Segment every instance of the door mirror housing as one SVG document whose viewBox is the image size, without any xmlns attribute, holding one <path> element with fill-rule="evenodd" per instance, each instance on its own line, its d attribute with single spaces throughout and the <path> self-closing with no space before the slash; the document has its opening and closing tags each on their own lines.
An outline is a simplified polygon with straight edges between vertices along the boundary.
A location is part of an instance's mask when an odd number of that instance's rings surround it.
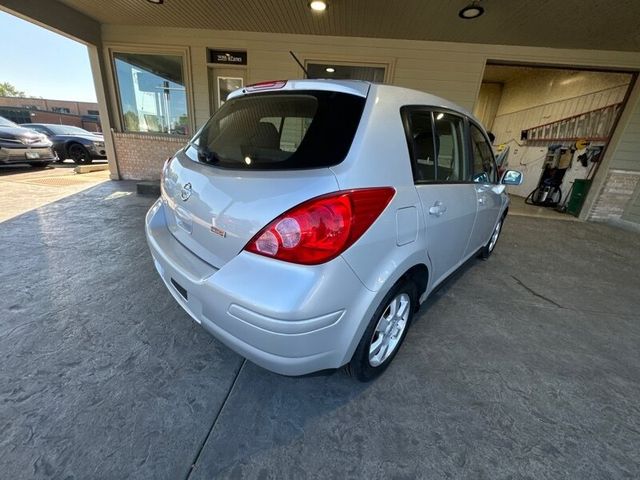
<svg viewBox="0 0 640 480">
<path fill-rule="evenodd" d="M 504 185 L 510 185 L 514 186 L 521 185 L 523 181 L 523 175 L 520 171 L 514 170 L 508 170 L 504 172 L 504 173 L 501 179 L 500 183 Z"/>
</svg>

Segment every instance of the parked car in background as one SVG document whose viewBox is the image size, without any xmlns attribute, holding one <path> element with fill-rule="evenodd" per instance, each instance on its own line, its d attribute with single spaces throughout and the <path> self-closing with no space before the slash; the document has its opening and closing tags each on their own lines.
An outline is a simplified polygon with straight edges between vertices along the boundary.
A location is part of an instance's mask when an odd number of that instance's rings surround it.
<svg viewBox="0 0 640 480">
<path fill-rule="evenodd" d="M 53 143 L 53 148 L 60 161 L 69 158 L 78 164 L 90 164 L 95 159 L 106 159 L 106 153 L 103 134 L 95 132 L 91 132 L 75 126 L 52 124 L 32 123 L 22 124 L 23 127 L 35 130 L 47 136 Z"/>
<path fill-rule="evenodd" d="M 469 112 L 442 98 L 412 90 L 357 81 L 296 80 L 264 83 L 236 90 L 192 140 L 163 165 L 160 198 L 146 215 L 146 233 L 155 266 L 174 298 L 196 321 L 225 344 L 257 364 L 281 374 L 298 375 L 345 366 L 361 381 L 371 380 L 385 370 L 401 346 L 418 306 L 447 277 L 475 254 L 487 259 L 494 249 L 510 204 L 505 185 L 520 184 L 523 175 L 509 170 L 499 179 L 492 149 L 484 128 Z"/>
<path fill-rule="evenodd" d="M 36 167 L 44 168 L 57 158 L 52 149 L 52 142 L 44 135 L 29 129 L 20 126 L 0 116 L 0 164 L 19 164 L 26 163 Z"/>
</svg>

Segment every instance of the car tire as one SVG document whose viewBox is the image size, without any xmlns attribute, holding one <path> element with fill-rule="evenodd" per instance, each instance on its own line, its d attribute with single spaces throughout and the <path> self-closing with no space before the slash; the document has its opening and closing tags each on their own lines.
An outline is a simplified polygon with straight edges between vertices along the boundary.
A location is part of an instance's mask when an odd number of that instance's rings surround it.
<svg viewBox="0 0 640 480">
<path fill-rule="evenodd" d="M 41 162 L 37 163 L 31 163 L 30 165 L 32 168 L 41 169 L 45 168 L 49 166 L 51 162 Z"/>
<path fill-rule="evenodd" d="M 489 240 L 485 246 L 481 248 L 478 257 L 486 261 L 490 257 L 494 250 L 500 235 L 504 222 L 505 216 L 503 216 L 498 222 L 495 227 Z"/>
<path fill-rule="evenodd" d="M 383 373 L 392 361 L 399 350 L 405 338 L 414 314 L 417 309 L 417 288 L 413 282 L 403 278 L 387 293 L 372 317 L 358 345 L 350 362 L 346 367 L 347 373 L 362 382 L 371 381 Z"/>
<path fill-rule="evenodd" d="M 68 157 L 72 159 L 76 164 L 83 165 L 92 163 L 92 159 L 88 150 L 83 146 L 79 144 L 73 144 L 68 147 Z"/>
</svg>

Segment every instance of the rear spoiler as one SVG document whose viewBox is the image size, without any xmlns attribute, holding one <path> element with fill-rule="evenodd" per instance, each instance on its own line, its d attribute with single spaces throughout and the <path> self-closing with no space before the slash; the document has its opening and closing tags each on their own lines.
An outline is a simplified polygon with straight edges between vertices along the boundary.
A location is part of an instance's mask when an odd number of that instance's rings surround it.
<svg viewBox="0 0 640 480">
<path fill-rule="evenodd" d="M 244 95 L 262 92 L 279 91 L 311 90 L 318 91 L 332 91 L 354 95 L 366 98 L 368 94 L 371 84 L 368 82 L 353 80 L 344 80 L 340 81 L 332 80 L 314 79 L 310 80 L 306 79 L 304 80 L 283 80 L 267 81 L 254 84 L 235 90 L 228 95 L 228 99 L 239 97 Z"/>
</svg>

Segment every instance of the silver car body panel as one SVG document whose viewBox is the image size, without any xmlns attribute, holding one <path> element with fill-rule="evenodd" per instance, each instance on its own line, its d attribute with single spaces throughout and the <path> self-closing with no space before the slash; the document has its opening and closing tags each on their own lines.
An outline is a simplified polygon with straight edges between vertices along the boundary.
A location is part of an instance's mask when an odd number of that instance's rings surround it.
<svg viewBox="0 0 640 480">
<path fill-rule="evenodd" d="M 509 204 L 506 192 L 495 185 L 473 184 L 414 185 L 408 148 L 399 108 L 407 104 L 450 109 L 472 118 L 470 113 L 439 97 L 403 88 L 352 81 L 290 80 L 281 90 L 332 90 L 366 97 L 365 107 L 348 155 L 341 163 L 328 168 L 288 171 L 227 170 L 197 162 L 196 151 L 189 146 L 178 153 L 163 174 L 162 196 L 147 213 L 146 228 L 148 241 L 157 269 L 170 292 L 185 310 L 210 333 L 253 362 L 280 374 L 297 375 L 343 366 L 350 359 L 375 309 L 389 290 L 410 268 L 423 264 L 429 273 L 421 300 L 488 241 L 495 226 Z M 361 238 L 338 257 L 321 265 L 305 266 L 259 256 L 242 250 L 249 240 L 269 222 L 287 210 L 311 198 L 333 191 L 390 185 L 397 190 L 391 202 Z M 428 210 L 439 202 L 447 208 L 443 215 L 432 215 Z M 229 99 L 245 94 L 260 95 L 243 89 L 230 94 Z M 184 185 L 190 184 L 187 201 L 182 198 Z"/>
</svg>

